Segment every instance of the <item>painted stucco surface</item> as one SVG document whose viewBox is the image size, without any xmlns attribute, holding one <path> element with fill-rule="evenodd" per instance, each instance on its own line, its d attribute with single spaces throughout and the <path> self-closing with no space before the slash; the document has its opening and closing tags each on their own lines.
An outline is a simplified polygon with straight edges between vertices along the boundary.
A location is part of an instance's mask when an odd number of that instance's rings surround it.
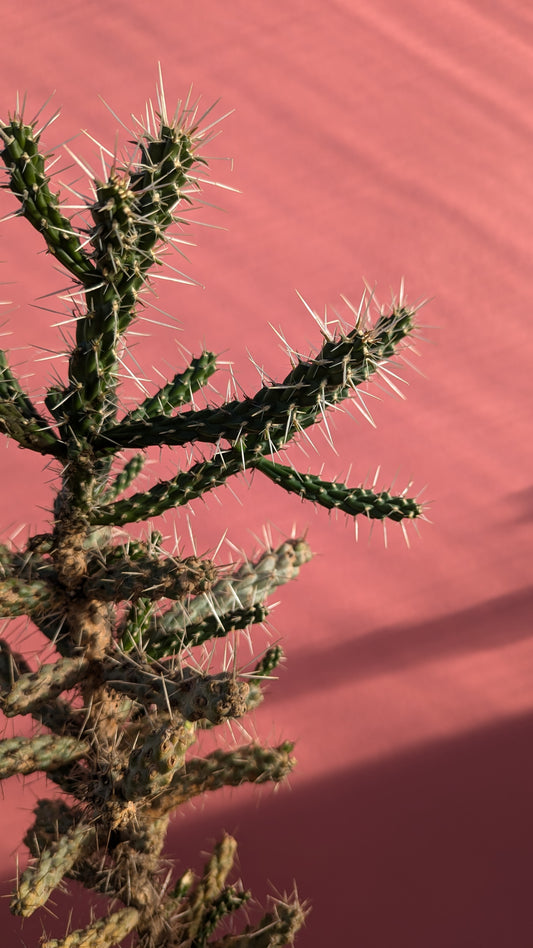
<svg viewBox="0 0 533 948">
<path fill-rule="evenodd" d="M 180 331 L 146 323 L 136 349 L 145 372 L 173 370 L 182 343 L 196 353 L 203 343 L 229 361 L 248 392 L 258 385 L 248 352 L 273 378 L 285 376 L 288 363 L 272 325 L 304 353 L 319 341 L 316 327 L 294 290 L 321 314 L 326 304 L 347 314 L 340 293 L 357 303 L 367 280 L 383 303 L 404 283 L 410 301 L 429 299 L 420 312 L 419 356 L 401 370 L 407 401 L 375 389 L 368 403 L 377 426 L 339 414 L 334 420 L 335 454 L 318 432 L 313 438 L 317 451 L 291 452 L 300 467 L 356 483 L 371 482 L 380 464 L 379 484 L 425 489 L 431 523 L 409 531 L 409 550 L 399 529 L 361 530 L 356 543 L 352 523 L 300 504 L 257 477 L 248 486 L 244 479 L 205 504 L 194 504 L 191 520 L 200 551 L 214 547 L 227 526 L 233 543 L 253 552 L 265 523 L 275 539 L 305 528 L 316 555 L 293 586 L 283 588 L 273 621 L 289 660 L 253 725 L 264 739 L 296 738 L 299 768 L 278 794 L 241 791 L 221 795 L 175 818 L 168 848 L 184 868 L 223 827 L 238 834 L 243 879 L 259 895 L 293 885 L 314 904 L 300 948 L 339 944 L 376 948 L 529 948 L 533 940 L 529 874 L 533 854 L 532 541 L 531 306 L 533 243 L 533 10 L 519 0 L 327 2 L 127 2 L 28 2 L 3 4 L 0 115 L 14 110 L 17 91 L 28 94 L 27 115 L 34 114 L 53 90 L 63 113 L 46 134 L 50 149 L 83 130 L 112 146 L 118 122 L 99 100 L 100 95 L 127 124 L 153 94 L 160 60 L 169 103 L 193 90 L 218 116 L 231 111 L 211 147 L 213 178 L 236 191 L 208 188 L 198 218 L 213 227 L 190 225 L 187 273 L 203 286 L 162 286 L 157 305 L 178 319 Z M 8 221 L 0 227 L 0 276 L 4 330 L 15 365 L 29 359 L 30 391 L 48 381 L 57 364 L 48 357 L 61 346 L 53 292 L 67 283 L 25 221 Z M 52 492 L 41 462 L 10 445 L 1 447 L 0 524 L 8 537 L 22 525 L 45 530 Z M 9 780 L 3 794 L 0 863 L 5 881 L 14 874 L 16 850 L 44 784 L 28 779 L 24 786 Z M 11 944 L 37 944 L 41 924 L 12 922 L 5 901 L 0 913 Z M 67 144 L 98 169 L 98 148 L 82 135 Z M 189 535 L 184 512 L 165 519 L 163 529 Z M 161 470 L 169 477 L 173 457 L 165 453 Z M 0 214 L 14 207 L 5 193 Z"/>
</svg>

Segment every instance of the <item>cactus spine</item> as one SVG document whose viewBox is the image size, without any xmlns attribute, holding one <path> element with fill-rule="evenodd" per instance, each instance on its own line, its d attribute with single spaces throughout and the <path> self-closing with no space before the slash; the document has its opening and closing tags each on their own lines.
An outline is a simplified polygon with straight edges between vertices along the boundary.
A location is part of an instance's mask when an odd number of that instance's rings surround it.
<svg viewBox="0 0 533 948">
<path fill-rule="evenodd" d="M 322 343 L 309 358 L 291 353 L 291 369 L 280 383 L 263 382 L 255 394 L 198 409 L 190 401 L 218 369 L 216 355 L 203 350 L 131 411 L 120 407 L 119 371 L 129 328 L 138 316 L 154 269 L 161 267 L 182 207 L 200 187 L 197 170 L 206 163 L 199 153 L 209 138 L 189 105 L 169 116 L 160 84 L 157 110 L 147 109 L 148 123 L 135 132 L 136 150 L 123 165 L 113 159 L 105 180 L 94 180 L 83 218 L 69 218 L 53 189 L 37 123 L 17 113 L 0 125 L 5 184 L 17 198 L 20 214 L 41 234 L 47 249 L 71 276 L 75 331 L 63 383 L 54 382 L 36 405 L 15 376 L 6 353 L 0 350 L 0 432 L 53 462 L 59 481 L 48 533 L 30 537 L 24 549 L 0 545 L 0 613 L 5 617 L 28 616 L 38 629 L 50 660 L 35 668 L 5 640 L 0 640 L 0 706 L 6 716 L 30 715 L 38 729 L 34 735 L 0 740 L 0 778 L 42 771 L 56 792 L 37 802 L 34 823 L 24 839 L 32 860 L 18 881 L 10 908 L 25 917 L 43 905 L 65 878 L 73 880 L 123 906 L 85 928 L 45 942 L 46 948 L 106 948 L 132 935 L 142 948 L 270 948 L 291 943 L 307 912 L 295 893 L 275 901 L 257 924 L 239 925 L 233 918 L 251 895 L 227 880 L 233 869 L 236 841 L 225 835 L 215 847 L 200 877 L 188 870 L 172 887 L 163 883 L 162 849 L 170 813 L 191 798 L 227 786 L 283 780 L 294 768 L 293 743 L 268 748 L 254 743 L 197 757 L 191 752 L 199 731 L 245 715 L 263 700 L 264 687 L 284 656 L 278 645 L 267 648 L 250 673 L 228 662 L 215 670 L 201 668 L 201 649 L 242 629 L 252 630 L 268 617 L 268 599 L 278 587 L 294 579 L 312 556 L 305 538 L 292 538 L 222 571 L 208 558 L 168 553 L 159 534 L 125 541 L 123 527 L 187 504 L 249 469 L 303 498 L 354 517 L 405 522 L 423 515 L 417 499 L 321 479 L 280 462 L 283 450 L 349 399 L 360 399 L 359 387 L 377 374 L 388 378 L 388 365 L 414 333 L 416 309 L 400 298 L 372 322 L 365 302 L 335 334 L 322 324 Z M 215 445 L 215 449 L 163 481 L 136 489 L 149 446 Z"/>
</svg>

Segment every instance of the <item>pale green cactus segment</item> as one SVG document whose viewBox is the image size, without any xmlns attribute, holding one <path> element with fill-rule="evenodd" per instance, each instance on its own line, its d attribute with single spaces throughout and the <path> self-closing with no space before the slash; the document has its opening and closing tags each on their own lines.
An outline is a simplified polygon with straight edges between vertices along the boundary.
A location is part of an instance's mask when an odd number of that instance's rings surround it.
<svg viewBox="0 0 533 948">
<path fill-rule="evenodd" d="M 242 717 L 246 712 L 246 703 L 249 687 L 246 682 L 237 681 L 230 672 L 222 672 L 212 675 L 204 675 L 189 668 L 179 669 L 175 672 L 169 672 L 161 665 L 156 664 L 145 666 L 131 662 L 118 662 L 102 669 L 102 676 L 117 692 L 124 693 L 138 702 L 148 706 L 153 704 L 164 712 L 169 709 L 179 712 L 186 721 L 194 722 L 202 720 L 217 724 L 228 718 Z"/>
<path fill-rule="evenodd" d="M 288 539 L 275 550 L 267 550 L 255 561 L 245 561 L 233 575 L 225 576 L 216 582 L 208 593 L 196 597 L 185 603 L 177 603 L 160 616 L 154 616 L 143 638 L 144 647 L 148 655 L 160 646 L 163 651 L 195 646 L 234 628 L 242 628 L 251 623 L 262 621 L 266 614 L 262 603 L 280 586 L 297 578 L 301 566 L 310 561 L 313 553 L 304 538 Z M 261 609 L 256 613 L 258 605 Z"/>
<path fill-rule="evenodd" d="M 82 719 L 82 715 L 74 710 L 68 703 L 56 698 L 39 704 L 31 713 L 33 718 L 57 734 L 68 732 L 75 735 L 79 733 Z M 21 675 L 31 675 L 32 673 L 29 665 L 19 653 L 14 652 L 5 640 L 0 639 L 0 693 L 8 694 Z"/>
<path fill-rule="evenodd" d="M 105 602 L 116 602 L 138 598 L 157 599 L 164 597 L 172 599 L 179 599 L 202 592 L 210 588 L 216 575 L 215 567 L 210 560 L 190 557 L 183 560 L 167 558 L 158 561 L 152 558 L 127 560 L 103 568 L 97 573 L 87 578 L 83 585 L 84 593 L 89 599 L 93 598 Z"/>
<path fill-rule="evenodd" d="M 155 444 L 182 445 L 193 442 L 219 443 L 221 439 L 233 442 L 242 442 L 246 449 L 269 454 L 291 440 L 297 432 L 314 424 L 328 406 L 337 404 L 351 395 L 355 387 L 366 381 L 394 352 L 396 348 L 414 328 L 413 318 L 416 311 L 401 307 L 387 316 L 381 315 L 373 329 L 363 330 L 357 325 L 349 334 L 327 341 L 315 357 L 307 361 L 300 360 L 281 383 L 263 386 L 254 396 L 225 403 L 219 407 L 184 412 L 174 418 L 154 417 L 149 424 L 140 422 L 123 423 L 104 429 L 94 445 L 97 452 L 106 453 L 106 442 L 113 446 L 139 448 Z"/>
<path fill-rule="evenodd" d="M 120 794 L 127 800 L 131 800 L 151 798 L 167 787 L 176 771 L 183 766 L 186 752 L 195 739 L 195 728 L 189 721 L 160 728 L 143 739 L 142 745 L 131 754 L 127 771 L 120 785 Z"/>
<path fill-rule="evenodd" d="M 204 869 L 202 877 L 189 897 L 187 908 L 181 915 L 182 923 L 184 927 L 183 938 L 193 942 L 199 937 L 202 944 L 215 930 L 222 918 L 239 909 L 250 897 L 250 893 L 237 890 L 234 886 L 225 887 L 227 876 L 233 867 L 237 846 L 236 840 L 227 833 L 215 847 L 211 856 Z"/>
<path fill-rule="evenodd" d="M 215 791 L 225 786 L 235 787 L 245 783 L 282 782 L 292 771 L 296 762 L 292 754 L 294 743 L 285 742 L 276 747 L 264 747 L 255 743 L 242 746 L 230 752 L 217 750 L 202 758 L 189 758 L 182 772 L 177 772 L 168 787 L 151 805 L 151 812 L 158 817 L 170 811 L 202 793 Z"/>
<path fill-rule="evenodd" d="M 6 716 L 11 717 L 19 714 L 36 713 L 43 704 L 55 698 L 63 691 L 71 689 L 86 675 L 88 664 L 86 658 L 62 658 L 53 663 L 45 664 L 36 672 L 23 674 L 16 680 L 8 693 L 2 696 L 0 706 Z"/>
<path fill-rule="evenodd" d="M 10 369 L 5 352 L 0 349 L 0 431 L 15 440 L 22 446 L 42 454 L 48 454 L 58 457 L 63 453 L 63 447 L 52 431 L 49 422 L 42 418 Z"/>
<path fill-rule="evenodd" d="M 120 943 L 128 934 L 134 930 L 139 920 L 139 910 L 133 907 L 127 907 L 102 918 L 95 920 L 88 927 L 74 931 L 62 939 L 50 939 L 43 942 L 40 948 L 112 948 Z"/>
<path fill-rule="evenodd" d="M 158 390 L 156 394 L 145 399 L 142 404 L 121 419 L 121 424 L 137 421 L 148 420 L 157 415 L 169 415 L 177 408 L 190 402 L 194 393 L 203 387 L 216 370 L 216 357 L 214 353 L 204 350 L 199 357 L 194 357 L 188 367 L 183 371 L 176 374 L 172 380 Z"/>
<path fill-rule="evenodd" d="M 106 490 L 104 496 L 105 502 L 113 501 L 116 497 L 126 490 L 141 472 L 146 461 L 145 455 L 139 453 L 129 460 L 120 471 Z"/>
<path fill-rule="evenodd" d="M 295 892 L 291 898 L 273 900 L 273 910 L 265 914 L 257 927 L 247 927 L 243 933 L 239 935 L 231 936 L 230 942 L 224 938 L 220 941 L 210 942 L 211 948 L 245 948 L 283 948 L 294 943 L 294 938 L 305 922 L 308 911 L 306 905 L 301 903 Z"/>
<path fill-rule="evenodd" d="M 0 155 L 7 168 L 9 179 L 8 186 L 20 201 L 22 214 L 42 235 L 51 253 L 79 280 L 84 281 L 93 271 L 88 255 L 82 248 L 78 234 L 74 232 L 71 221 L 62 215 L 57 195 L 52 194 L 48 185 L 49 180 L 45 168 L 45 157 L 39 151 L 39 134 L 35 133 L 33 125 L 25 125 L 21 117 L 15 116 L 8 124 L 0 123 L 0 137 L 5 145 Z"/>
<path fill-rule="evenodd" d="M 43 734 L 29 739 L 18 737 L 7 739 L 0 741 L 0 779 L 4 779 L 15 774 L 27 774 L 38 771 L 47 771 L 65 765 L 86 755 L 89 749 L 89 745 L 72 737 Z"/>
<path fill-rule="evenodd" d="M 0 580 L 0 616 L 5 618 L 25 615 L 42 614 L 53 605 L 54 598 L 54 590 L 49 584 L 42 580 L 25 581 L 16 577 L 6 577 Z"/>
<path fill-rule="evenodd" d="M 353 516 L 361 515 L 371 519 L 399 521 L 405 519 L 413 519 L 422 515 L 423 509 L 417 501 L 402 494 L 394 495 L 387 491 L 376 492 L 372 489 L 360 487 L 349 487 L 342 483 L 321 480 L 318 476 L 299 472 L 294 469 L 266 459 L 260 459 L 255 466 L 271 480 L 289 492 L 297 493 L 301 498 L 318 504 L 329 509 L 336 509 Z"/>
<path fill-rule="evenodd" d="M 78 860 L 93 850 L 96 843 L 96 829 L 86 824 L 77 824 L 42 851 L 34 864 L 28 867 L 19 879 L 16 893 L 11 903 L 11 911 L 15 914 L 27 917 L 31 916 L 36 909 L 44 905 L 53 891 Z"/>
</svg>

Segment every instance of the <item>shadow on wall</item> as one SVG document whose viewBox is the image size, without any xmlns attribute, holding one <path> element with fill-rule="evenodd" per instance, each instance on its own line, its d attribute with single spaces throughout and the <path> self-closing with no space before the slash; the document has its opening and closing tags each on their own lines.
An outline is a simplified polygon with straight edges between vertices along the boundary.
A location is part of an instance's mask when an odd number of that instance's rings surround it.
<svg viewBox="0 0 533 948">
<path fill-rule="evenodd" d="M 533 856 L 533 713 L 349 771 L 290 790 L 262 794 L 259 803 L 254 793 L 236 791 L 231 800 L 215 793 L 205 808 L 187 811 L 175 819 L 167 848 L 179 859 L 179 870 L 198 864 L 198 851 L 207 849 L 223 828 L 238 837 L 242 877 L 257 897 L 263 900 L 270 880 L 281 890 L 291 888 L 295 877 L 301 896 L 312 899 L 313 911 L 297 942 L 298 948 L 321 948 L 333 944 L 370 948 L 504 948 L 532 948 L 533 918 L 531 911 L 531 867 Z M 29 919 L 21 932 L 20 921 L 10 918 L 5 901 L 1 912 L 5 944 L 35 946 L 42 931 L 41 920 Z M 76 901 L 72 927 L 85 924 L 89 915 L 86 898 L 71 900 L 58 896 L 54 912 L 64 919 Z M 59 935 L 64 929 L 55 919 L 42 914 L 49 933 Z"/>
<path fill-rule="evenodd" d="M 331 690 L 346 681 L 355 682 L 378 675 L 407 670 L 428 662 L 483 651 L 501 649 L 531 638 L 529 617 L 533 614 L 533 591 L 530 587 L 492 599 L 488 599 L 477 605 L 420 624 L 398 625 L 373 630 L 367 634 L 336 643 L 328 640 L 323 649 L 317 648 L 313 652 L 288 649 L 288 670 L 282 674 L 286 685 L 285 674 L 290 674 L 290 696 L 292 701 L 313 687 L 318 667 Z M 267 696 L 270 703 L 282 697 L 281 690 L 272 685 Z M 288 694 L 285 686 L 282 693 Z"/>
</svg>

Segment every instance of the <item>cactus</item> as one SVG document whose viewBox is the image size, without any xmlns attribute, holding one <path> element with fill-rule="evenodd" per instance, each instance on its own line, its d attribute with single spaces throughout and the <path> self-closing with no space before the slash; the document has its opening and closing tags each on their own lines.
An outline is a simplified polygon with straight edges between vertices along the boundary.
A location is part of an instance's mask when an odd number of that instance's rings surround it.
<svg viewBox="0 0 533 948">
<path fill-rule="evenodd" d="M 225 787 L 283 781 L 295 765 L 291 741 L 267 748 L 256 742 L 195 757 L 192 749 L 200 731 L 246 715 L 263 700 L 265 687 L 284 657 L 280 645 L 271 645 L 248 671 L 238 666 L 234 637 L 242 629 L 250 637 L 269 614 L 268 600 L 278 587 L 294 579 L 312 555 L 305 537 L 293 537 L 222 569 L 207 557 L 185 556 L 165 549 L 162 536 L 152 531 L 146 539 L 132 538 L 122 529 L 200 498 L 245 470 L 255 471 L 300 498 L 353 517 L 404 522 L 424 516 L 418 500 L 384 490 L 327 481 L 281 462 L 285 448 L 320 423 L 328 430 L 328 412 L 352 400 L 366 413 L 359 387 L 377 375 L 390 381 L 392 361 L 414 334 L 416 310 L 401 297 L 371 319 L 372 302 L 365 297 L 358 310 L 348 304 L 349 321 L 334 332 L 315 315 L 323 339 L 307 358 L 291 351 L 291 368 L 280 383 L 264 381 L 254 394 L 197 409 L 191 399 L 217 371 L 217 355 L 204 349 L 130 411 L 121 407 L 119 373 L 129 329 L 146 302 L 146 291 L 182 221 L 180 210 L 200 188 L 201 149 L 211 137 L 189 103 L 169 117 L 160 83 L 157 110 L 149 105 L 146 124 L 134 132 L 135 151 L 122 163 L 115 157 L 102 180 L 93 180 L 83 215 L 69 217 L 53 189 L 38 124 L 18 111 L 0 124 L 4 184 L 18 200 L 19 212 L 41 234 L 47 249 L 71 277 L 75 335 L 67 357 L 65 382 L 54 381 L 38 402 L 22 389 L 6 353 L 0 350 L 0 431 L 53 464 L 59 479 L 48 533 L 31 536 L 23 549 L 0 545 L 0 614 L 6 618 L 26 616 L 34 623 L 47 659 L 35 667 L 6 640 L 0 640 L 0 707 L 6 717 L 30 716 L 38 730 L 32 735 L 0 740 L 0 778 L 43 772 L 54 794 L 37 802 L 34 824 L 24 838 L 32 860 L 18 880 L 11 904 L 12 912 L 26 917 L 45 904 L 54 889 L 71 879 L 109 899 L 113 912 L 59 939 L 44 940 L 46 948 L 104 948 L 131 938 L 142 948 L 272 948 L 292 943 L 308 909 L 295 894 L 276 900 L 257 922 L 238 923 L 239 912 L 251 895 L 227 878 L 232 874 L 237 842 L 227 835 L 216 845 L 200 877 L 189 869 L 171 886 L 161 855 L 170 814 L 193 797 Z M 166 480 L 140 485 L 147 447 L 154 446 L 215 446 Z M 201 662 L 216 638 L 232 644 L 217 670 Z"/>
</svg>

